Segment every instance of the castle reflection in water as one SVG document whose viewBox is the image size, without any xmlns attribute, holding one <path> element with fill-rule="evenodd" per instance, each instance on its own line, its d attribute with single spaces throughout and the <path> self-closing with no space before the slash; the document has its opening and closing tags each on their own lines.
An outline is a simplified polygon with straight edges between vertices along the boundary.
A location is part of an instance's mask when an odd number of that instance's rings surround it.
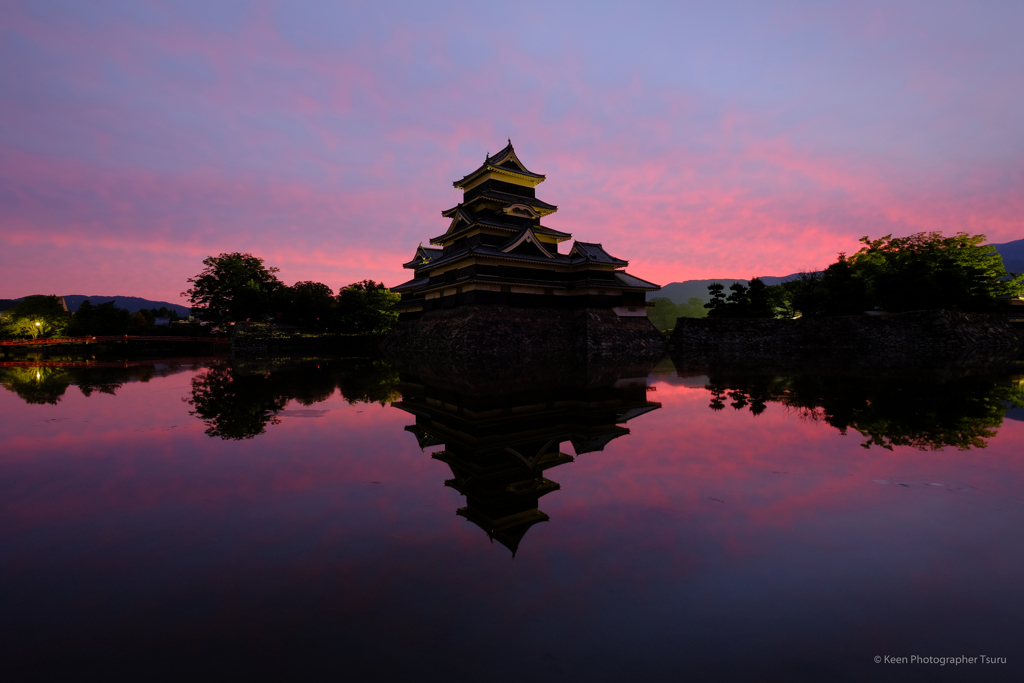
<svg viewBox="0 0 1024 683">
<path fill-rule="evenodd" d="M 614 368 L 432 367 L 394 364 L 382 359 L 345 359 L 298 362 L 241 363 L 221 358 L 110 364 L 80 361 L 6 363 L 0 369 L 0 386 L 32 405 L 59 405 L 72 385 L 84 396 L 117 394 L 123 386 L 184 372 L 190 373 L 189 413 L 203 422 L 207 436 L 232 442 L 261 438 L 286 415 L 320 416 L 316 410 L 286 410 L 288 405 L 310 408 L 339 393 L 346 402 L 390 404 L 412 415 L 416 422 L 405 427 L 432 456 L 449 467 L 453 476 L 444 483 L 465 497 L 465 506 L 456 511 L 515 554 L 530 527 L 549 518 L 540 508 L 541 498 L 561 487 L 549 477 L 552 470 L 575 459 L 562 450 L 570 442 L 575 456 L 603 450 L 609 442 L 630 433 L 626 423 L 662 406 L 647 399 L 653 365 Z M 777 406 L 805 420 L 825 423 L 841 432 L 860 434 L 863 448 L 911 447 L 920 450 L 985 448 L 1007 418 L 1021 419 L 1024 409 L 1024 387 L 1018 374 L 976 374 L 934 370 L 927 376 L 841 374 L 835 370 L 791 374 L 756 368 L 736 370 L 686 365 L 686 359 L 675 359 L 668 372 L 655 373 L 661 381 L 700 387 L 711 393 L 709 408 L 716 413 L 730 407 L 756 417 Z"/>
<path fill-rule="evenodd" d="M 529 390 L 480 394 L 446 388 L 444 382 L 429 382 L 418 376 L 403 375 L 399 388 L 403 397 L 395 406 L 415 416 L 415 423 L 405 428 L 415 436 L 422 449 L 444 445 L 430 456 L 450 466 L 453 477 L 444 483 L 466 497 L 466 505 L 456 511 L 514 554 L 531 526 L 550 519 L 540 508 L 541 499 L 561 486 L 547 476 L 554 469 L 575 460 L 561 449 L 569 441 L 577 456 L 601 450 L 612 440 L 629 434 L 626 422 L 662 406 L 647 399 L 647 372 L 638 377 L 600 376 L 578 381 L 539 383 Z"/>
</svg>

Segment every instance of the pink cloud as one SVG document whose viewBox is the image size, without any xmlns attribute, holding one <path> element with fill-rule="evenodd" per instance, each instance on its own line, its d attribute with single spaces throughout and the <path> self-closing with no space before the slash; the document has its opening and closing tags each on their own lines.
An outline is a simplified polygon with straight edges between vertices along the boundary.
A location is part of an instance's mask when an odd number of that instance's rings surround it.
<svg viewBox="0 0 1024 683">
<path fill-rule="evenodd" d="M 423 18 L 427 25 L 388 21 L 349 7 L 337 15 L 375 27 L 340 38 L 308 21 L 301 40 L 284 28 L 276 9 L 260 5 L 223 34 L 158 6 L 158 20 L 141 27 L 127 16 L 102 15 L 92 25 L 6 12 L 7 25 L 25 44 L 9 96 L 0 105 L 8 132 L 0 135 L 0 261 L 4 294 L 99 290 L 173 300 L 204 256 L 222 251 L 253 251 L 281 269 L 285 280 L 318 279 L 335 286 L 366 277 L 394 284 L 406 278 L 399 266 L 417 244 L 444 231 L 439 213 L 461 197 L 448 185 L 512 137 L 527 164 L 550 177 L 538 194 L 562 208 L 548 223 L 632 261 L 631 271 L 655 281 L 792 272 L 823 267 L 839 251 L 854 251 L 860 236 L 931 230 L 985 232 L 993 242 L 1017 239 L 1024 230 L 1024 196 L 1016 135 L 999 135 L 1021 105 L 1013 87 L 1024 71 L 1008 71 L 1007 81 L 974 91 L 972 106 L 963 104 L 964 83 L 893 42 L 905 14 L 881 6 L 861 16 L 838 10 L 776 11 L 746 48 L 728 37 L 738 56 L 726 59 L 699 35 L 676 54 L 658 42 L 613 58 L 597 46 L 611 25 L 595 17 L 594 36 L 563 31 L 563 40 L 535 46 L 523 36 L 480 42 L 479 18 L 461 13 Z M 957 28 L 957 22 L 942 13 L 929 20 L 963 55 L 941 55 L 942 64 L 960 74 L 988 68 L 1002 51 Z M 745 50 L 785 40 L 796 47 L 758 57 L 774 64 L 774 88 L 754 78 L 761 68 Z M 913 33 L 921 50 L 941 53 L 939 38 Z M 839 41 L 825 50 L 807 40 L 817 30 Z M 669 58 L 673 67 L 657 70 L 649 60 Z M 670 13 L 654 36 L 679 19 Z M 633 35 L 631 18 L 618 31 Z"/>
</svg>

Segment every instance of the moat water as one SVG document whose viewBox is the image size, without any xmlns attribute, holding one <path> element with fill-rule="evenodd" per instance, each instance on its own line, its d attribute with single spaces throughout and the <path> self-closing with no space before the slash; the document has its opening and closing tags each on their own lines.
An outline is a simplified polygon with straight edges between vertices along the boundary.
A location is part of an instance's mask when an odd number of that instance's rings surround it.
<svg viewBox="0 0 1024 683">
<path fill-rule="evenodd" d="M 338 360 L 263 366 L 208 359 L 113 365 L 8 364 L 0 369 L 0 644 L 4 667 L 27 679 L 59 673 L 142 680 L 265 677 L 281 680 L 624 681 L 709 681 L 1022 680 L 1024 661 L 1024 394 L 1019 375 L 899 377 L 787 376 L 679 371 L 667 360 L 650 372 L 608 370 L 596 377 L 480 386 L 466 379 L 401 374 L 386 362 Z M 1002 657 L 1006 663 L 893 663 L 913 657 Z"/>
</svg>

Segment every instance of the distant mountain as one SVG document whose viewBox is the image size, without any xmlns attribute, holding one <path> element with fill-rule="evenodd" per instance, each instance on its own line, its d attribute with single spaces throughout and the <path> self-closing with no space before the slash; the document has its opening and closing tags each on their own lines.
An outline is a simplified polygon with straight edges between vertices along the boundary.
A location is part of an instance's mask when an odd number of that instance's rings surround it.
<svg viewBox="0 0 1024 683">
<path fill-rule="evenodd" d="M 1011 272 L 1018 273 L 1024 272 L 1024 239 L 999 244 L 992 244 L 1000 254 L 1002 256 L 1006 270 Z"/>
<path fill-rule="evenodd" d="M 647 300 L 657 297 L 665 297 L 677 304 L 684 303 L 690 298 L 698 298 L 705 302 L 709 301 L 710 297 L 707 286 L 716 282 L 723 284 L 727 288 L 736 281 L 746 286 L 748 281 L 741 278 L 726 277 L 702 280 L 688 280 L 680 282 L 673 282 L 663 286 L 661 290 L 647 294 Z M 998 244 L 992 244 L 1002 257 L 1007 271 L 1018 273 L 1024 272 L 1024 239 Z M 798 274 L 779 277 L 767 276 L 760 278 L 768 285 L 774 285 L 793 278 Z"/>
<path fill-rule="evenodd" d="M 189 317 L 190 307 L 161 301 L 155 301 L 137 297 L 123 296 L 104 296 L 64 295 L 65 301 L 70 311 L 74 312 L 86 298 L 94 305 L 113 301 L 117 307 L 126 309 L 132 313 L 144 308 L 151 309 L 165 307 L 176 312 L 179 317 Z"/>
<path fill-rule="evenodd" d="M 681 282 L 674 282 L 663 286 L 660 291 L 647 293 L 647 300 L 657 297 L 665 297 L 677 304 L 684 303 L 691 298 L 697 298 L 707 303 L 710 299 L 708 285 L 718 282 L 724 285 L 727 289 L 732 283 L 739 282 L 745 286 L 749 285 L 748 280 L 740 278 L 716 278 L 703 280 L 688 280 Z M 797 273 L 786 276 L 764 276 L 760 278 L 766 285 L 775 285 L 795 277 Z"/>
<path fill-rule="evenodd" d="M 162 301 L 155 301 L 137 297 L 123 296 L 107 296 L 63 295 L 69 311 L 75 312 L 84 300 L 88 299 L 94 305 L 113 301 L 118 308 L 127 309 L 131 314 L 143 309 L 158 309 L 162 307 L 175 311 L 179 317 L 188 317 L 191 311 L 189 307 Z M 7 310 L 23 298 L 8 300 L 0 298 L 0 310 Z"/>
</svg>

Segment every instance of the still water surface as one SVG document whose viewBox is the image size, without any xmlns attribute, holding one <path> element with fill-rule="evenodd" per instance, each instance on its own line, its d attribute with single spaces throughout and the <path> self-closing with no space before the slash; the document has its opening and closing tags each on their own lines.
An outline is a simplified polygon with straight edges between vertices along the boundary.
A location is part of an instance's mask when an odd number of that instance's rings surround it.
<svg viewBox="0 0 1024 683">
<path fill-rule="evenodd" d="M 334 361 L 291 366 L 234 368 L 224 360 L 111 367 L 0 367 L 0 649 L 27 677 L 57 669 L 125 677 L 261 675 L 284 679 L 381 680 L 1020 680 L 1024 672 L 1024 431 L 1020 383 L 1009 376 L 931 380 L 720 375 L 687 377 L 665 362 L 646 378 L 613 371 L 584 382 L 482 389 L 402 375 L 381 361 Z M 1003 656 L 1005 665 L 874 664 L 875 656 Z"/>
</svg>

